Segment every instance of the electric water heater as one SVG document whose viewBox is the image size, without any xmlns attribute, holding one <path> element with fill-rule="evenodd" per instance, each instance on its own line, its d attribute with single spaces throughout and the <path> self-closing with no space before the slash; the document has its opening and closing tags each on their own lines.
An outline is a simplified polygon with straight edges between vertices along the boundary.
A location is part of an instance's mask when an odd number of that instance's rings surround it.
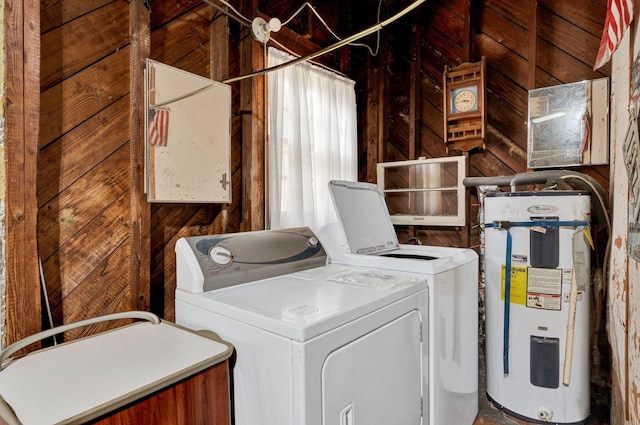
<svg viewBox="0 0 640 425">
<path fill-rule="evenodd" d="M 584 423 L 590 414 L 589 340 L 590 286 L 590 225 L 591 203 L 588 191 L 541 191 L 537 192 L 500 192 L 487 194 L 484 202 L 486 302 L 486 389 L 489 399 L 499 408 L 514 416 L 531 422 L 573 424 Z"/>
</svg>

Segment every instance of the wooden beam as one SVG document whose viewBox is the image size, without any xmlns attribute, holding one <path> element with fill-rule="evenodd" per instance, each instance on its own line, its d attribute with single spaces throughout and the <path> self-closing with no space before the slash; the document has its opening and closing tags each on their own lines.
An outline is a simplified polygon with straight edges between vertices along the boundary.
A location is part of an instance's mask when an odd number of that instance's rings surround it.
<svg viewBox="0 0 640 425">
<path fill-rule="evenodd" d="M 229 78 L 229 35 L 228 31 L 229 25 L 229 20 L 227 15 L 218 10 L 213 10 L 213 20 L 210 26 L 210 76 L 213 80 L 222 81 Z M 228 205 L 223 203 L 218 219 L 215 223 L 220 225 L 214 226 L 217 233 L 226 233 L 228 230 Z M 223 4 L 219 2 L 219 6 L 223 11 L 228 8 Z"/>
<path fill-rule="evenodd" d="M 462 227 L 461 232 L 461 246 L 459 247 L 467 248 L 470 246 L 470 242 L 471 236 L 470 234 L 472 221 L 471 214 L 471 188 L 465 188 L 464 193 L 465 200 L 464 204 L 466 221 L 469 224 Z M 469 151 L 465 151 L 461 154 L 465 156 L 465 175 L 468 176 L 469 175 L 470 165 L 471 160 Z"/>
<path fill-rule="evenodd" d="M 378 105 L 380 102 L 380 92 L 377 85 L 379 72 L 379 61 L 375 58 L 369 56 L 367 60 L 367 91 L 366 114 L 364 130 L 364 136 L 366 140 L 366 148 L 367 158 L 365 179 L 369 182 L 376 182 L 376 177 L 375 172 L 378 159 L 378 147 L 381 143 L 378 131 L 379 112 Z"/>
<path fill-rule="evenodd" d="M 464 0 L 464 9 L 463 38 L 462 55 L 461 59 L 463 63 L 471 61 L 473 56 L 473 36 L 475 24 L 474 17 L 479 7 L 478 1 L 470 0 Z M 465 226 L 460 229 L 461 243 L 461 247 L 468 247 L 470 239 L 470 226 Z M 465 217 L 470 221 L 471 202 L 468 188 L 464 193 L 465 199 Z M 470 157 L 469 150 L 464 150 L 462 154 L 466 157 L 466 175 L 469 175 L 469 169 Z M 447 130 L 447 124 L 445 121 L 445 135 Z M 448 106 L 443 105 L 443 109 Z"/>
<path fill-rule="evenodd" d="M 537 58 L 537 0 L 530 0 L 529 5 L 529 32 L 528 55 L 528 73 L 527 90 L 536 89 Z"/>
<path fill-rule="evenodd" d="M 411 58 L 410 73 L 409 104 L 409 160 L 416 160 L 417 145 L 420 139 L 418 133 L 420 115 L 420 104 L 418 100 L 420 97 L 420 90 L 421 70 L 420 66 L 421 60 L 421 49 L 420 49 L 422 29 L 420 8 L 413 12 L 413 20 L 410 53 Z M 415 174 L 412 168 L 409 177 L 409 187 L 414 187 L 415 183 Z M 407 230 L 410 237 L 416 237 L 416 232 L 415 226 L 409 226 Z M 415 205 L 415 194 L 411 194 L 411 208 L 414 209 Z"/>
<path fill-rule="evenodd" d="M 130 300 L 131 307 L 140 310 L 148 310 L 150 299 L 150 207 L 146 200 L 144 176 L 144 158 L 145 146 L 144 133 L 141 126 L 147 122 L 144 116 L 144 71 L 146 59 L 150 52 L 150 22 L 149 13 L 141 1 L 131 1 L 130 6 L 130 31 L 131 37 L 130 60 L 130 135 L 130 198 L 131 236 L 130 286 L 135 298 Z"/>
<path fill-rule="evenodd" d="M 418 133 L 420 115 L 420 105 L 418 101 L 420 94 L 420 90 L 421 70 L 420 66 L 421 60 L 421 51 L 420 47 L 421 41 L 421 18 L 420 7 L 414 13 L 414 21 L 412 29 L 411 50 L 410 88 L 409 99 L 409 159 L 416 159 L 416 146 L 420 139 Z"/>
<path fill-rule="evenodd" d="M 386 83 L 386 76 L 388 75 L 389 63 L 388 59 L 389 51 L 387 42 L 381 40 L 381 47 L 379 55 L 377 80 L 372 80 L 377 82 L 377 128 L 376 132 L 377 136 L 377 162 L 383 162 L 385 158 L 385 147 L 386 143 L 385 132 L 385 105 Z M 377 180 L 375 163 L 373 169 L 369 174 L 374 177 L 373 178 L 374 183 Z M 384 33 L 382 33 L 380 37 L 384 37 Z"/>
<path fill-rule="evenodd" d="M 242 80 L 240 84 L 240 109 L 242 116 L 241 130 L 242 144 L 242 216 L 241 231 L 265 229 L 265 152 L 264 148 L 265 108 L 264 90 L 266 75 Z M 242 76 L 265 68 L 263 47 L 253 37 L 249 28 L 245 28 L 241 31 L 240 54 L 240 66 Z M 257 16 L 258 10 L 258 0 L 240 0 L 240 10 L 243 15 L 250 17 Z"/>
<path fill-rule="evenodd" d="M 472 51 L 472 36 L 473 32 L 472 17 L 472 0 L 464 0 L 464 4 L 463 27 L 463 32 L 462 41 L 463 43 L 461 55 L 461 61 L 462 63 L 471 61 Z"/>
<path fill-rule="evenodd" d="M 41 330 L 41 299 L 38 264 L 37 239 L 37 206 L 36 183 L 40 97 L 40 0 L 16 0 L 5 5 L 4 25 L 6 66 L 5 118 L 6 122 L 5 133 L 6 208 L 5 217 L 6 253 L 6 317 L 4 341 L 7 345 Z"/>
<path fill-rule="evenodd" d="M 218 82 L 229 78 L 229 38 L 228 34 L 229 20 L 227 15 L 213 8 L 213 19 L 210 26 L 210 77 Z M 221 9 L 226 10 L 226 6 L 221 3 L 218 5 Z"/>
</svg>

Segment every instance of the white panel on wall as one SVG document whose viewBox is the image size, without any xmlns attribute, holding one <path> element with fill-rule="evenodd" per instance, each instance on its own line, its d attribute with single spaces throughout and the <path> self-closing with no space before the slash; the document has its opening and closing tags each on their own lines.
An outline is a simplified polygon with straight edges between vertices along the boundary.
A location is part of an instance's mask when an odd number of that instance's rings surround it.
<svg viewBox="0 0 640 425">
<path fill-rule="evenodd" d="M 146 188 L 149 202 L 231 203 L 230 170 L 231 89 L 229 85 L 218 82 L 148 59 L 145 80 L 145 114 L 148 119 L 145 128 L 146 163 L 145 168 Z"/>
<path fill-rule="evenodd" d="M 630 104 L 630 71 L 633 59 L 640 51 L 640 32 L 627 31 L 612 59 L 611 90 L 611 170 L 612 226 L 611 238 L 612 242 L 607 294 L 608 298 L 608 333 L 611 346 L 613 381 L 611 415 L 612 423 L 628 424 L 640 424 L 640 349 L 637 342 L 640 338 L 640 264 L 628 255 L 629 227 L 629 181 L 624 158 L 623 147 L 631 119 Z M 631 40 L 630 34 L 635 34 L 635 39 Z"/>
</svg>

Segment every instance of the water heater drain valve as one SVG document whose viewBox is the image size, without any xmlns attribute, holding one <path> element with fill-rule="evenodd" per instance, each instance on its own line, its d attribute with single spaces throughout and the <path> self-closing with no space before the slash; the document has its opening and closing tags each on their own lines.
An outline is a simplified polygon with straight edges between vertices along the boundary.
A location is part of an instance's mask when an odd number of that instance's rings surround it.
<svg viewBox="0 0 640 425">
<path fill-rule="evenodd" d="M 546 422 L 551 422 L 553 416 L 553 412 L 549 409 L 545 408 L 541 408 L 538 413 L 538 417 L 541 421 Z"/>
</svg>

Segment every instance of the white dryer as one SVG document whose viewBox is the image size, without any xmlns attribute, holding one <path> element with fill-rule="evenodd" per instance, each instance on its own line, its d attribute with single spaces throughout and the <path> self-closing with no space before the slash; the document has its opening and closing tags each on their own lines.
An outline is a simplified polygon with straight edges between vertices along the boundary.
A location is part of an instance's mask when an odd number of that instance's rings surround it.
<svg viewBox="0 0 640 425">
<path fill-rule="evenodd" d="M 176 248 L 177 261 L 176 322 L 191 329 L 210 329 L 235 346 L 236 356 L 233 372 L 233 412 L 236 425 L 414 425 L 432 423 L 428 420 L 429 366 L 429 299 L 428 276 L 423 274 L 327 263 L 327 256 L 322 244 L 308 228 L 299 228 L 184 238 L 177 241 Z M 456 422 L 440 422 L 446 425 Z"/>
<path fill-rule="evenodd" d="M 369 267 L 391 272 L 401 271 L 414 274 L 427 281 L 429 296 L 428 323 L 428 399 L 428 424 L 443 425 L 461 425 L 473 423 L 478 411 L 478 255 L 471 249 L 399 244 L 383 195 L 376 185 L 363 182 L 331 181 L 329 185 L 339 223 L 327 226 L 319 231 L 319 236 L 323 240 L 332 264 Z"/>
</svg>

